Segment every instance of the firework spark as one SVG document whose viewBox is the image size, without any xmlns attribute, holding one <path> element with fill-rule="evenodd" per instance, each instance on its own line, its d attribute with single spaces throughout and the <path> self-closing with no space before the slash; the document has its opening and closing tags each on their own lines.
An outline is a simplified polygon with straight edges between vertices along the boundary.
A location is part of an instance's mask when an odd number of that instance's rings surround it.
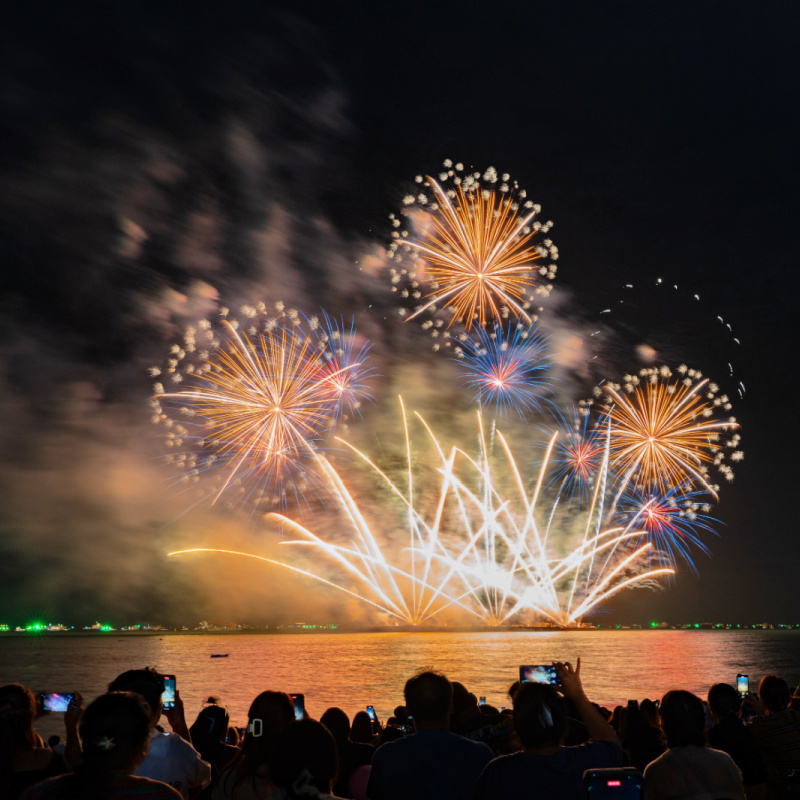
<svg viewBox="0 0 800 800">
<path fill-rule="evenodd" d="M 692 550 L 697 549 L 707 554 L 709 550 L 697 533 L 701 531 L 715 533 L 713 524 L 718 522 L 709 515 L 711 509 L 702 492 L 688 491 L 679 486 L 663 492 L 650 488 L 642 490 L 632 487 L 625 495 L 619 507 L 621 517 L 630 519 L 633 524 L 641 527 L 644 531 L 643 539 L 653 543 L 652 559 L 664 564 L 674 564 L 679 557 L 697 573 L 696 567 L 692 559 Z"/>
<path fill-rule="evenodd" d="M 315 456 L 353 536 L 347 544 L 338 544 L 284 516 L 273 516 L 301 538 L 281 543 L 288 547 L 304 547 L 327 557 L 346 576 L 342 582 L 322 577 L 318 572 L 275 560 L 269 561 L 341 589 L 383 611 L 387 616 L 411 625 L 427 623 L 448 609 L 461 611 L 486 624 L 499 626 L 518 614 L 531 613 L 557 624 L 577 624 L 591 609 L 621 589 L 674 572 L 670 566 L 648 567 L 651 543 L 639 541 L 646 531 L 606 517 L 602 500 L 596 492 L 581 542 L 560 556 L 547 543 L 554 538 L 552 513 L 541 490 L 547 472 L 547 457 L 532 490 L 527 489 L 507 442 L 498 431 L 503 466 L 495 466 L 479 423 L 480 449 L 476 459 L 456 446 L 445 452 L 424 420 L 416 414 L 435 451 L 439 481 L 433 493 L 416 487 L 409 430 L 404 411 L 407 469 L 401 486 L 356 448 L 349 446 L 380 478 L 404 509 L 407 544 L 399 554 L 371 526 L 367 516 L 329 461 L 319 453 Z"/>
<path fill-rule="evenodd" d="M 498 327 L 493 332 L 481 327 L 477 329 L 476 334 L 456 349 L 456 355 L 467 375 L 467 384 L 476 391 L 475 399 L 483 406 L 494 405 L 500 413 L 511 407 L 524 419 L 527 412 L 541 409 L 542 400 L 552 387 L 549 375 L 551 354 L 547 351 L 548 341 L 536 329 L 515 325 L 507 335 Z"/>
<path fill-rule="evenodd" d="M 551 467 L 547 487 L 548 491 L 553 490 L 566 501 L 566 510 L 570 511 L 574 502 L 577 508 L 585 507 L 593 492 L 595 481 L 600 474 L 606 447 L 606 432 L 592 420 L 587 407 L 581 406 L 564 412 L 556 408 L 550 408 L 555 417 L 557 434 L 551 457 Z M 544 428 L 551 436 L 551 430 Z"/>
<path fill-rule="evenodd" d="M 733 470 L 724 460 L 730 450 L 730 461 L 742 460 L 743 454 L 738 448 L 740 436 L 734 431 L 739 427 L 734 417 L 719 421 L 718 414 L 732 410 L 727 396 L 718 394 L 720 388 L 703 377 L 698 371 L 681 366 L 675 379 L 668 367 L 643 369 L 639 374 L 626 376 L 623 386 L 607 384 L 595 392 L 607 394 L 604 412 L 611 421 L 611 441 L 612 463 L 618 471 L 630 476 L 637 487 L 654 486 L 665 489 L 690 483 L 703 489 L 716 497 L 719 487 L 709 482 L 709 467 L 714 466 L 729 481 L 733 479 Z"/>
<path fill-rule="evenodd" d="M 483 326 L 492 320 L 499 320 L 511 314 L 531 324 L 530 304 L 536 294 L 547 295 L 555 276 L 558 251 L 549 238 L 534 244 L 537 234 L 546 234 L 552 224 L 534 221 L 541 208 L 525 199 L 525 193 L 505 174 L 501 176 L 491 167 L 484 173 L 463 173 L 463 164 L 452 165 L 448 160 L 439 178 L 417 176 L 423 191 L 406 197 L 403 216 L 415 219 L 411 230 L 394 231 L 389 255 L 399 263 L 409 253 L 424 262 L 424 275 L 417 276 L 417 270 L 391 269 L 393 290 L 400 290 L 402 296 L 424 300 L 406 319 L 413 319 L 426 312 L 434 312 L 439 308 L 449 309 L 452 315 L 450 322 L 459 321 L 469 330 L 475 322 Z M 400 227 L 401 219 L 392 214 L 392 225 Z M 406 276 L 410 286 L 398 286 Z M 420 287 L 421 280 L 427 284 L 426 290 Z"/>
<path fill-rule="evenodd" d="M 352 326 L 349 332 L 325 315 L 322 326 L 317 318 L 307 319 L 292 309 L 285 311 L 281 303 L 276 317 L 269 317 L 263 304 L 258 307 L 245 306 L 242 310 L 249 323 L 246 328 L 228 317 L 228 309 L 222 309 L 219 331 L 208 322 L 200 323 L 200 350 L 197 326 L 189 328 L 183 346 L 174 346 L 163 376 L 176 390 L 166 392 L 163 383 L 156 383 L 153 401 L 154 421 L 166 427 L 166 443 L 171 452 L 167 460 L 179 469 L 181 480 L 197 484 L 202 477 L 215 476 L 203 497 L 215 504 L 223 495 L 273 504 L 285 500 L 287 485 L 302 495 L 312 476 L 314 450 L 334 425 L 344 405 L 357 406 L 366 394 L 365 380 L 370 374 L 363 360 L 369 347 L 355 348 Z"/>
</svg>

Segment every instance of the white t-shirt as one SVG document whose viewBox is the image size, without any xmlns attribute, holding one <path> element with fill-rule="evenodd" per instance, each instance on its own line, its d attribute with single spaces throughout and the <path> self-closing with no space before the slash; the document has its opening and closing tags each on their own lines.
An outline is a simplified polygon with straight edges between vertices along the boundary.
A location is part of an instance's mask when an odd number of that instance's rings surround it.
<svg viewBox="0 0 800 800">
<path fill-rule="evenodd" d="M 706 747 L 688 745 L 669 749 L 644 769 L 644 797 L 649 800 L 746 800 L 740 771 L 728 754 Z"/>
<path fill-rule="evenodd" d="M 201 759 L 200 755 L 190 744 L 174 733 L 164 733 L 154 728 L 151 732 L 150 748 L 146 760 L 136 769 L 136 775 L 163 782 L 178 790 L 182 795 L 187 800 L 192 792 L 208 785 L 211 779 L 211 765 Z"/>
</svg>

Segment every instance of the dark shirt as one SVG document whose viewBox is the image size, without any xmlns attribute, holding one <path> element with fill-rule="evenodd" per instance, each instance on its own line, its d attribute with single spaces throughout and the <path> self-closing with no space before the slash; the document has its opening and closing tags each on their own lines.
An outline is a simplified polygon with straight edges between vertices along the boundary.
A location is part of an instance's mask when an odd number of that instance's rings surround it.
<svg viewBox="0 0 800 800">
<path fill-rule="evenodd" d="M 491 749 L 484 744 L 468 740 L 463 737 L 445 730 L 419 732 L 396 741 L 387 743 L 375 751 L 366 795 L 372 800 L 472 800 L 479 775 L 493 757 Z"/>
<path fill-rule="evenodd" d="M 333 790 L 335 795 L 347 798 L 351 796 L 348 787 L 348 783 L 352 774 L 358 767 L 371 764 L 376 748 L 368 744 L 352 742 L 349 740 L 337 741 L 337 748 L 339 756 L 339 776 Z"/>
<path fill-rule="evenodd" d="M 65 773 L 69 769 L 63 757 L 58 752 L 52 752 L 51 756 L 47 765 L 40 769 L 19 771 L 11 773 L 9 792 L 8 796 L 9 800 L 13 800 L 18 797 L 25 789 L 49 778 Z"/>
<path fill-rule="evenodd" d="M 767 781 L 767 774 L 765 765 L 756 740 L 751 730 L 746 727 L 737 716 L 727 716 L 707 732 L 709 747 L 729 754 L 741 772 L 744 786 L 750 786 L 762 784 Z"/>
<path fill-rule="evenodd" d="M 182 800 L 179 792 L 166 784 L 141 777 L 127 775 L 113 777 L 109 783 L 107 797 L 111 800 Z M 68 796 L 72 788 L 72 775 L 67 775 L 48 780 L 38 784 L 30 789 L 22 796 L 22 800 L 58 800 L 62 797 Z"/>
<path fill-rule="evenodd" d="M 528 800 L 533 797 L 555 800 L 581 800 L 583 796 L 583 773 L 588 769 L 622 766 L 623 756 L 621 748 L 614 742 L 592 742 L 571 747 L 564 747 L 555 754 L 550 756 L 521 752 L 497 758 L 488 765 L 479 779 L 475 800 Z"/>
<path fill-rule="evenodd" d="M 777 798 L 787 796 L 790 790 L 790 778 L 794 770 L 800 769 L 800 713 L 791 709 L 779 712 L 771 713 L 766 716 L 757 716 L 752 719 L 748 726 L 757 740 L 767 770 L 768 798 Z"/>
</svg>

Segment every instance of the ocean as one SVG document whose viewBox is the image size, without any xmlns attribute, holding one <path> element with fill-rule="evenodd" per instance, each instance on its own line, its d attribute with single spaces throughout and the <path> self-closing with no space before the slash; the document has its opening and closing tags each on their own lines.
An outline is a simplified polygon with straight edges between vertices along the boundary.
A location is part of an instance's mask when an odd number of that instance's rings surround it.
<svg viewBox="0 0 800 800">
<path fill-rule="evenodd" d="M 689 689 L 704 698 L 713 682 L 735 683 L 737 673 L 748 673 L 752 690 L 764 674 L 781 674 L 793 687 L 800 679 L 800 630 L 665 630 L 517 631 L 487 632 L 414 632 L 271 634 L 123 635 L 113 632 L 86 635 L 54 634 L 15 636 L 0 635 L 0 685 L 19 681 L 35 691 L 79 691 L 87 702 L 103 692 L 110 681 L 125 670 L 149 665 L 175 675 L 189 725 L 211 694 L 228 708 L 233 724 L 245 724 L 250 703 L 259 692 L 268 689 L 304 694 L 308 714 L 317 719 L 329 706 L 339 706 L 350 715 L 370 704 L 384 721 L 403 700 L 404 681 L 419 670 L 433 667 L 497 707 L 510 706 L 506 691 L 517 678 L 519 665 L 581 659 L 583 684 L 590 699 L 611 708 L 630 699 L 655 698 L 674 688 Z M 43 736 L 62 732 L 63 724 L 55 713 L 36 723 Z"/>
</svg>

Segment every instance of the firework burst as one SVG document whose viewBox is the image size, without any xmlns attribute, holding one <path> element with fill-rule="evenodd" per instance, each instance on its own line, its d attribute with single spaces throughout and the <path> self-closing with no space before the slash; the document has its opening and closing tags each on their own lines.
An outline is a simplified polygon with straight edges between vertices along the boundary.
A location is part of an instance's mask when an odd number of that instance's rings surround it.
<svg viewBox="0 0 800 800">
<path fill-rule="evenodd" d="M 506 335 L 498 325 L 493 331 L 478 327 L 474 334 L 455 348 L 455 356 L 466 373 L 468 386 L 475 390 L 475 398 L 482 408 L 493 404 L 498 412 L 504 413 L 508 408 L 512 408 L 524 419 L 527 412 L 540 410 L 544 398 L 550 391 L 552 383 L 549 377 L 552 354 L 548 352 L 548 340 L 534 328 L 515 324 Z"/>
<path fill-rule="evenodd" d="M 532 324 L 531 304 L 535 296 L 549 293 L 556 270 L 557 249 L 549 238 L 534 241 L 539 234 L 546 234 L 552 225 L 534 220 L 540 210 L 507 174 L 500 175 L 491 167 L 483 173 L 465 173 L 462 165 L 446 160 L 438 178 L 417 176 L 420 191 L 404 198 L 404 209 L 400 216 L 391 215 L 392 225 L 401 228 L 401 217 L 411 221 L 409 229 L 395 230 L 388 254 L 399 264 L 408 259 L 411 266 L 391 269 L 393 289 L 413 301 L 420 300 L 409 314 L 406 308 L 400 310 L 408 320 L 442 309 L 448 310 L 451 316 L 448 325 L 460 321 L 468 331 L 476 323 L 482 325 L 511 315 Z"/>
<path fill-rule="evenodd" d="M 333 426 L 345 406 L 357 408 L 366 393 L 365 382 L 371 372 L 364 362 L 368 347 L 356 348 L 354 332 L 325 316 L 322 325 L 317 317 L 307 318 L 279 303 L 274 317 L 268 315 L 265 305 L 243 307 L 244 325 L 229 318 L 228 309 L 221 309 L 221 322 L 216 326 L 206 320 L 187 329 L 183 345 L 174 345 L 165 369 L 151 368 L 151 376 L 162 375 L 170 390 L 160 381 L 154 385 L 153 421 L 166 428 L 167 461 L 178 469 L 179 480 L 192 485 L 208 478 L 200 497 L 216 504 L 224 495 L 231 505 L 251 500 L 269 505 L 285 502 L 287 486 L 299 499 L 313 479 L 313 452 Z"/>
<path fill-rule="evenodd" d="M 704 499 L 704 493 L 688 490 L 678 485 L 662 492 L 652 488 L 640 489 L 633 487 L 625 494 L 619 505 L 620 517 L 629 519 L 631 523 L 644 531 L 643 539 L 653 543 L 652 559 L 662 564 L 673 564 L 680 558 L 697 572 L 691 553 L 695 548 L 707 554 L 709 550 L 698 534 L 702 531 L 715 534 L 713 525 L 719 522 L 710 516 L 711 507 Z"/>
<path fill-rule="evenodd" d="M 607 432 L 591 417 L 588 406 L 578 406 L 564 412 L 552 406 L 558 434 L 553 447 L 550 461 L 551 465 L 547 486 L 547 490 L 566 500 L 566 512 L 575 504 L 577 508 L 585 507 L 592 495 L 596 479 L 600 474 L 606 448 Z M 543 427 L 550 438 L 552 429 Z"/>
<path fill-rule="evenodd" d="M 596 394 L 605 394 L 604 414 L 611 422 L 611 441 L 612 463 L 618 472 L 628 474 L 636 487 L 654 486 L 662 489 L 689 484 L 703 489 L 716 497 L 719 487 L 710 482 L 709 469 L 712 465 L 729 481 L 733 479 L 733 471 L 725 459 L 734 462 L 744 459 L 738 447 L 740 439 L 735 418 L 719 419 L 720 415 L 731 410 L 731 405 L 726 395 L 720 395 L 718 386 L 702 376 L 700 372 L 682 365 L 675 376 L 668 367 L 643 369 L 638 375 L 626 375 L 623 385 L 607 384 L 597 389 Z"/>
</svg>

